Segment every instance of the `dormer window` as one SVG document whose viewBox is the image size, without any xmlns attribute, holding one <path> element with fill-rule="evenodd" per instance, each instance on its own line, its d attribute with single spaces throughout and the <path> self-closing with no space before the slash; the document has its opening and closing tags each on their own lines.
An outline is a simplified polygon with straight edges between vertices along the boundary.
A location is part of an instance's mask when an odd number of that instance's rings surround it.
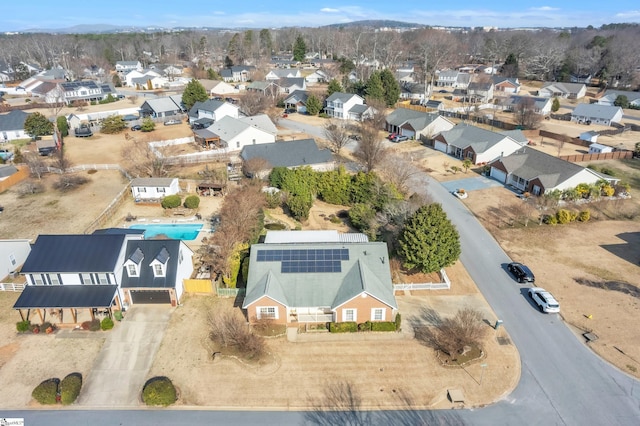
<svg viewBox="0 0 640 426">
<path fill-rule="evenodd" d="M 131 263 L 127 265 L 127 272 L 128 276 L 133 277 L 137 277 L 139 274 L 137 265 Z"/>
<path fill-rule="evenodd" d="M 150 264 L 152 268 L 155 277 L 164 277 L 166 274 L 167 264 L 170 256 L 168 250 L 164 246 L 161 250 Z"/>
<path fill-rule="evenodd" d="M 140 265 L 144 257 L 142 250 L 138 247 L 129 257 L 125 263 L 125 267 L 127 271 L 128 277 L 138 277 L 140 274 Z"/>
</svg>

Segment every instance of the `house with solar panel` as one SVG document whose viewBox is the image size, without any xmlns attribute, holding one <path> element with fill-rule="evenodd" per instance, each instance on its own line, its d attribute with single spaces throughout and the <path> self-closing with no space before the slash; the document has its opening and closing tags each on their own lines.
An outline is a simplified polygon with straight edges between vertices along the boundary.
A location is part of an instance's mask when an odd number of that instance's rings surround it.
<svg viewBox="0 0 640 426">
<path fill-rule="evenodd" d="M 341 233 L 326 230 L 322 231 L 269 231 L 263 243 L 255 244 L 251 248 L 246 294 L 243 307 L 250 322 L 267 319 L 279 324 L 289 324 L 335 322 L 393 321 L 398 310 L 392 285 L 387 246 L 382 242 L 370 242 L 364 233 Z"/>
</svg>

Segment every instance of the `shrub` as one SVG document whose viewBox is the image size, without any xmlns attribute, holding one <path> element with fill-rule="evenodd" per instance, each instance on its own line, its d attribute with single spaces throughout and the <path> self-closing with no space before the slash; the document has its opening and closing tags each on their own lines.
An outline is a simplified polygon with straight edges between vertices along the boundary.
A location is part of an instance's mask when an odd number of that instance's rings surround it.
<svg viewBox="0 0 640 426">
<path fill-rule="evenodd" d="M 82 385 L 82 375 L 79 373 L 71 373 L 62 380 L 59 385 L 59 390 L 62 404 L 67 405 L 72 404 L 77 398 L 80 392 Z"/>
<path fill-rule="evenodd" d="M 176 194 L 177 195 L 170 195 L 163 198 L 161 202 L 161 206 L 165 209 L 170 209 L 179 207 L 182 203 L 180 196 Z"/>
<path fill-rule="evenodd" d="M 167 406 L 173 404 L 177 399 L 177 393 L 175 387 L 169 378 L 163 376 L 161 377 L 155 377 L 147 381 L 144 387 L 142 396 L 143 400 L 147 405 L 156 406 Z"/>
<path fill-rule="evenodd" d="M 31 324 L 31 332 L 35 334 L 38 334 L 40 331 L 40 326 L 37 324 Z"/>
<path fill-rule="evenodd" d="M 197 209 L 199 205 L 200 201 L 200 198 L 196 195 L 189 195 L 191 196 L 187 196 L 184 202 L 184 207 L 191 209 Z"/>
<path fill-rule="evenodd" d="M 396 326 L 395 322 L 387 321 L 383 321 L 385 322 L 373 322 L 371 325 L 371 330 L 374 331 L 381 331 L 383 332 L 396 331 Z"/>
<path fill-rule="evenodd" d="M 581 222 L 586 222 L 590 220 L 590 211 L 588 210 L 584 210 L 579 213 L 577 220 Z"/>
<path fill-rule="evenodd" d="M 86 321 L 82 324 L 82 328 L 86 330 L 93 331 L 99 331 L 100 329 L 100 320 L 96 319 L 95 319 L 91 321 Z"/>
<path fill-rule="evenodd" d="M 24 321 L 20 321 L 16 323 L 16 328 L 18 332 L 23 333 L 29 331 L 31 326 L 30 321 L 26 320 Z"/>
<path fill-rule="evenodd" d="M 371 323 L 370 321 L 366 321 L 365 323 L 358 324 L 358 331 L 371 331 Z"/>
<path fill-rule="evenodd" d="M 329 331 L 333 333 L 356 332 L 358 331 L 358 326 L 356 322 L 343 322 L 339 323 L 331 322 L 329 325 Z"/>
<path fill-rule="evenodd" d="M 114 327 L 114 323 L 113 321 L 110 317 L 106 317 L 101 321 L 100 326 L 100 327 L 103 331 L 110 330 Z"/>
<path fill-rule="evenodd" d="M 401 328 L 401 314 L 399 313 L 398 312 L 395 318 L 395 322 L 396 330 L 400 330 Z"/>
<path fill-rule="evenodd" d="M 615 194 L 615 190 L 612 186 L 607 184 L 608 185 L 604 185 L 601 190 L 603 194 L 604 195 L 609 197 L 614 195 Z"/>
<path fill-rule="evenodd" d="M 56 378 L 52 378 L 44 381 L 37 386 L 32 392 L 32 396 L 35 400 L 41 404 L 51 405 L 57 403 L 57 399 L 58 387 L 60 380 Z"/>
<path fill-rule="evenodd" d="M 113 313 L 114 317 L 117 321 L 121 321 L 123 319 L 123 315 L 121 310 L 115 310 Z"/>
<path fill-rule="evenodd" d="M 615 171 L 612 169 L 606 167 L 602 167 L 600 171 L 603 174 L 607 175 L 612 176 L 612 177 L 616 175 Z"/>
<path fill-rule="evenodd" d="M 571 222 L 571 212 L 565 209 L 560 209 L 557 213 L 557 222 L 561 224 L 566 224 Z"/>
<path fill-rule="evenodd" d="M 329 218 L 330 222 L 335 224 L 339 224 L 342 223 L 342 220 L 336 216 L 332 214 Z"/>
<path fill-rule="evenodd" d="M 556 225 L 558 222 L 556 215 L 545 215 L 543 219 L 544 223 L 550 225 Z"/>
</svg>

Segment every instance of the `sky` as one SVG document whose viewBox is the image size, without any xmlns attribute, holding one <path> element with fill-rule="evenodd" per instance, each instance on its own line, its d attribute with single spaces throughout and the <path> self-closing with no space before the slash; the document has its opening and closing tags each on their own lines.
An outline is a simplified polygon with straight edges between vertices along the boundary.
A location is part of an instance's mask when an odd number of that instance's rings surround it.
<svg viewBox="0 0 640 426">
<path fill-rule="evenodd" d="M 163 0 L 87 1 L 69 0 L 62 2 L 47 0 L 3 0 L 0 10 L 0 33 L 37 28 L 42 29 L 56 29 L 82 25 L 106 24 L 123 26 L 259 28 L 276 28 L 288 26 L 316 27 L 325 25 L 372 19 L 387 19 L 436 26 L 503 27 L 585 27 L 589 25 L 596 27 L 609 23 L 640 22 L 640 2 L 636 0 L 618 0 L 611 2 L 599 0 L 577 0 L 529 2 L 515 0 L 499 1 L 458 0 L 454 1 L 430 0 L 405 0 L 398 2 L 387 0 L 321 0 L 317 1 L 297 0 L 278 0 L 274 1 L 254 0 L 231 1 L 227 0 L 189 0 L 175 1 Z"/>
</svg>

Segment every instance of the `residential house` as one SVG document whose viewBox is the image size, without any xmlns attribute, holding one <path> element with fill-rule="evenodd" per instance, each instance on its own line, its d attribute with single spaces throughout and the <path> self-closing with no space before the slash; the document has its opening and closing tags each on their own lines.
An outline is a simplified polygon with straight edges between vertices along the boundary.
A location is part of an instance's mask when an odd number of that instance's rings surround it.
<svg viewBox="0 0 640 426">
<path fill-rule="evenodd" d="M 303 140 L 281 141 L 257 145 L 248 145 L 243 148 L 240 156 L 243 161 L 245 173 L 250 177 L 264 178 L 270 174 L 272 168 L 277 167 L 285 167 L 292 169 L 307 166 L 317 171 L 327 171 L 335 169 L 335 161 L 330 151 L 326 149 L 319 149 L 314 139 L 301 139 Z"/>
<path fill-rule="evenodd" d="M 277 68 L 271 70 L 266 74 L 264 79 L 268 81 L 275 81 L 279 80 L 283 78 L 298 78 L 302 77 L 300 71 L 297 69 Z"/>
<path fill-rule="evenodd" d="M 312 85 L 322 83 L 326 83 L 329 79 L 328 75 L 322 70 L 318 69 L 309 74 L 304 77 L 306 83 Z"/>
<path fill-rule="evenodd" d="M 461 160 L 470 159 L 474 165 L 488 163 L 502 156 L 507 156 L 521 148 L 520 144 L 510 137 L 503 134 L 483 129 L 472 125 L 462 123 L 457 125 L 450 130 L 444 131 L 434 138 L 434 148 L 439 151 L 449 154 Z"/>
<path fill-rule="evenodd" d="M 269 96 L 274 97 L 280 92 L 280 88 L 277 83 L 278 82 L 272 81 L 252 81 L 246 88 L 247 92 L 256 92 L 261 94 L 265 96 Z"/>
<path fill-rule="evenodd" d="M 178 178 L 134 178 L 130 184 L 133 197 L 136 201 L 153 201 L 160 200 L 166 196 L 178 194 L 180 191 L 179 182 Z"/>
<path fill-rule="evenodd" d="M 492 77 L 492 81 L 494 85 L 494 94 L 500 94 L 504 93 L 509 94 L 515 94 L 519 93 L 521 85 L 519 82 L 518 78 L 512 78 L 493 75 Z"/>
<path fill-rule="evenodd" d="M 170 304 L 176 307 L 184 293 L 184 280 L 190 278 L 193 272 L 193 252 L 182 240 L 168 239 L 158 239 L 156 240 L 131 240 L 127 242 L 124 258 L 124 265 L 120 287 L 122 288 L 124 304 Z"/>
<path fill-rule="evenodd" d="M 179 95 L 175 95 L 171 96 L 148 99 L 140 106 L 140 116 L 144 117 L 161 118 L 170 117 L 181 114 L 185 112 L 182 102 L 182 97 Z"/>
<path fill-rule="evenodd" d="M 506 185 L 514 187 L 522 191 L 538 195 L 544 194 L 552 191 L 573 188 L 582 183 L 593 184 L 606 177 L 597 173 L 592 170 L 528 147 L 522 147 L 517 151 L 496 159 L 490 163 L 490 176 Z"/>
<path fill-rule="evenodd" d="M 200 82 L 205 88 L 209 94 L 209 96 L 224 96 L 238 93 L 238 90 L 233 86 L 223 81 L 203 79 L 200 80 Z"/>
<path fill-rule="evenodd" d="M 401 90 L 400 97 L 401 99 L 418 100 L 423 101 L 426 97 L 426 85 L 419 83 L 405 83 L 400 85 Z"/>
<path fill-rule="evenodd" d="M 230 116 L 223 117 L 210 126 L 204 129 L 194 131 L 194 136 L 197 142 L 210 148 L 225 149 L 228 151 L 239 151 L 243 148 L 248 145 L 271 143 L 275 142 L 277 131 L 276 127 L 266 114 L 261 114 L 255 116 L 238 118 L 234 118 Z M 213 146 L 208 141 L 214 141 Z"/>
<path fill-rule="evenodd" d="M 467 88 L 467 97 L 471 103 L 472 102 L 487 103 L 493 99 L 494 87 L 493 82 L 489 81 L 483 81 L 477 82 L 473 81 L 475 82 L 470 82 Z"/>
<path fill-rule="evenodd" d="M 613 147 L 596 143 L 592 143 L 589 147 L 589 154 L 595 154 L 610 153 L 614 151 Z"/>
<path fill-rule="evenodd" d="M 203 102 L 197 101 L 189 111 L 189 122 L 192 123 L 200 119 L 206 118 L 215 121 L 219 120 L 225 116 L 229 116 L 233 118 L 239 118 L 239 107 L 228 102 L 213 100 L 212 99 Z"/>
<path fill-rule="evenodd" d="M 328 116 L 332 118 L 357 120 L 357 117 L 361 115 L 362 106 L 364 105 L 364 99 L 358 95 L 354 94 L 335 92 L 326 99 L 325 104 L 325 111 Z M 358 105 L 359 107 L 354 109 Z"/>
<path fill-rule="evenodd" d="M 397 304 L 394 296 L 389 265 L 389 257 L 386 244 L 382 242 L 369 242 L 364 234 L 340 234 L 336 231 L 268 231 L 264 243 L 251 246 L 246 294 L 243 305 L 250 323 L 266 318 L 278 324 L 289 324 L 339 322 L 394 321 L 397 311 Z"/>
<path fill-rule="evenodd" d="M 640 108 L 640 92 L 627 91 L 615 90 L 606 90 L 603 96 L 598 99 L 597 103 L 601 105 L 613 106 L 618 96 L 625 96 L 628 101 L 630 106 L 632 106 Z"/>
<path fill-rule="evenodd" d="M 397 133 L 412 138 L 424 140 L 431 139 L 436 135 L 443 131 L 449 130 L 454 127 L 454 123 L 436 113 L 427 113 L 404 108 L 398 108 L 386 117 L 385 130 L 391 133 Z"/>
<path fill-rule="evenodd" d="M 616 106 L 612 106 L 595 104 L 578 104 L 571 113 L 571 121 L 590 124 L 598 124 L 610 126 L 614 123 L 618 123 L 621 121 L 623 114 L 622 108 Z"/>
<path fill-rule="evenodd" d="M 498 132 L 501 134 L 509 137 L 515 141 L 522 146 L 524 146 L 528 144 L 529 143 L 529 139 L 525 136 L 522 130 L 518 129 L 513 129 L 515 130 L 510 130 L 502 131 Z"/>
<path fill-rule="evenodd" d="M 515 111 L 520 104 L 531 104 L 531 108 L 533 108 L 534 112 L 541 115 L 547 115 L 551 113 L 552 103 L 551 98 L 535 97 L 515 95 L 512 95 L 508 97 L 500 100 L 499 104 L 501 105 L 503 110 L 511 111 Z"/>
<path fill-rule="evenodd" d="M 421 103 L 427 110 L 432 111 L 439 111 L 444 110 L 444 102 L 431 99 L 426 101 L 424 101 Z"/>
<path fill-rule="evenodd" d="M 233 82 L 246 82 L 252 80 L 251 76 L 253 71 L 256 69 L 252 66 L 233 66 L 229 68 L 224 68 L 219 72 L 223 80 L 228 83 Z"/>
<path fill-rule="evenodd" d="M 292 92 L 284 99 L 284 103 L 285 109 L 293 109 L 297 112 L 302 113 L 306 113 L 306 104 L 309 94 L 307 91 L 297 90 Z"/>
<path fill-rule="evenodd" d="M 298 90 L 306 90 L 306 84 L 305 79 L 300 77 L 301 78 L 282 78 L 276 82 L 279 88 L 280 93 L 286 94 L 291 93 Z"/>
<path fill-rule="evenodd" d="M 171 64 L 155 64 L 151 66 L 150 65 L 150 69 L 160 73 L 161 76 L 171 79 L 182 76 L 183 74 L 183 67 Z"/>
<path fill-rule="evenodd" d="M 596 143 L 599 136 L 599 132 L 592 130 L 591 131 L 587 131 L 580 134 L 579 137 L 582 141 L 583 140 Z"/>
<path fill-rule="evenodd" d="M 405 84 L 410 84 L 415 83 L 415 71 L 413 66 L 408 66 L 401 68 L 397 69 L 395 73 L 395 77 L 401 86 Z"/>
<path fill-rule="evenodd" d="M 24 123 L 29 114 L 21 110 L 13 110 L 5 114 L 0 114 L 0 142 L 6 142 L 19 139 L 28 139 L 32 137 L 26 133 L 24 129 Z"/>
<path fill-rule="evenodd" d="M 470 83 L 472 75 L 467 73 L 454 70 L 447 70 L 443 71 L 439 71 L 436 83 L 437 86 L 457 88 L 462 89 L 466 89 Z"/>
<path fill-rule="evenodd" d="M 115 96 L 117 95 L 114 87 L 107 83 L 101 83 L 91 80 L 80 80 L 82 81 L 64 82 L 58 83 L 58 89 L 53 90 L 59 90 L 59 94 L 62 94 L 62 99 L 69 105 L 76 101 L 97 102 L 106 98 L 110 95 Z M 51 99 L 50 102 L 57 102 L 59 98 L 58 94 L 54 94 L 55 98 Z"/>
<path fill-rule="evenodd" d="M 129 71 L 121 80 L 123 84 L 127 86 L 132 87 L 139 89 L 148 89 L 148 81 L 151 80 L 152 82 L 152 88 L 155 79 L 155 84 L 157 85 L 166 80 L 160 77 L 162 77 L 159 72 L 152 70 L 143 70 L 139 71 L 135 70 L 133 71 Z"/>
<path fill-rule="evenodd" d="M 31 245 L 29 240 L 25 239 L 4 239 L 0 241 L 0 282 L 4 281 L 7 277 L 13 277 L 25 262 L 31 250 Z"/>
<path fill-rule="evenodd" d="M 546 82 L 538 91 L 538 96 L 550 98 L 555 97 L 569 99 L 582 99 L 586 94 L 586 85 L 582 83 L 574 83 L 552 82 Z"/>
<path fill-rule="evenodd" d="M 592 76 L 591 74 L 581 74 L 571 73 L 569 77 L 571 83 L 578 83 L 587 84 L 587 85 L 591 84 Z"/>
<path fill-rule="evenodd" d="M 115 66 L 116 72 L 123 75 L 128 73 L 131 71 L 142 71 L 143 69 L 142 65 L 140 61 L 117 61 Z"/>
</svg>

